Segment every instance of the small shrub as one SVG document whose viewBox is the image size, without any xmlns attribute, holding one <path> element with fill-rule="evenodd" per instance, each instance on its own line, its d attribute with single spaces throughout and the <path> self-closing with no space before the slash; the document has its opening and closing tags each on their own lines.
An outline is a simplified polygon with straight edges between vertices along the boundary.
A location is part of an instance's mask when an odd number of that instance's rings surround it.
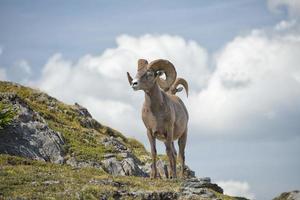
<svg viewBox="0 0 300 200">
<path fill-rule="evenodd" d="M 0 129 L 4 129 L 3 128 L 11 123 L 15 115 L 15 113 L 12 108 L 12 107 L 1 102 L 0 103 Z"/>
</svg>

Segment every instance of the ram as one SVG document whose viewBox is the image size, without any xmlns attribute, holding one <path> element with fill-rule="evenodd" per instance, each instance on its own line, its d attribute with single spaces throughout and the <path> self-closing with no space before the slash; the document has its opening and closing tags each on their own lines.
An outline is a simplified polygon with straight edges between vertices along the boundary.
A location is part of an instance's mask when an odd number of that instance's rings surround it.
<svg viewBox="0 0 300 200">
<path fill-rule="evenodd" d="M 159 59 L 148 63 L 147 60 L 139 59 L 137 73 L 134 80 L 127 71 L 128 80 L 131 86 L 135 90 L 143 90 L 145 94 L 145 98 L 142 110 L 142 119 L 147 130 L 147 135 L 151 146 L 152 164 L 151 177 L 156 178 L 157 176 L 156 159 L 157 155 L 156 144 L 156 139 L 163 141 L 166 147 L 166 152 L 169 160 L 170 168 L 170 173 L 169 178 L 177 178 L 176 169 L 176 153 L 173 142 L 178 139 L 179 152 L 178 156 L 181 166 L 181 176 L 184 177 L 185 161 L 185 148 L 187 139 L 188 121 L 189 116 L 185 105 L 179 97 L 169 92 L 165 92 L 164 90 L 168 90 L 173 84 L 177 77 L 177 73 L 172 63 L 167 60 Z M 160 77 L 165 73 L 165 79 Z"/>
</svg>

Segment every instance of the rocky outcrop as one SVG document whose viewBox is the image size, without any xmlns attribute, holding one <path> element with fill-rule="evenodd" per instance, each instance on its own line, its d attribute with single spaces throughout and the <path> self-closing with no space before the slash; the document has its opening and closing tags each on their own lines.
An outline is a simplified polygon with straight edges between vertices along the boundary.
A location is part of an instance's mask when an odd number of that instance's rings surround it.
<svg viewBox="0 0 300 200">
<path fill-rule="evenodd" d="M 221 200 L 217 196 L 213 191 L 218 192 L 223 190 L 215 184 L 211 183 L 210 178 L 197 178 L 189 179 L 185 180 L 182 184 L 179 192 L 171 191 L 161 191 L 157 192 L 153 191 L 137 191 L 131 192 L 121 189 L 125 186 L 121 183 L 116 181 L 108 180 L 104 180 L 102 179 L 98 180 L 96 179 L 90 180 L 90 183 L 97 185 L 109 185 L 120 188 L 118 190 L 101 196 L 100 199 L 106 200 L 112 197 L 115 199 L 129 199 L 160 200 L 191 200 L 198 199 L 217 200 Z"/>
<path fill-rule="evenodd" d="M 101 162 L 104 170 L 109 173 L 115 175 L 121 175 L 136 176 L 149 177 L 151 172 L 151 162 L 145 163 L 141 162 L 122 142 L 122 138 L 107 137 L 102 140 L 102 143 L 108 148 L 112 148 L 115 153 L 105 155 L 103 161 Z M 161 178 L 168 178 L 168 166 L 165 161 L 158 159 L 157 164 L 158 176 Z M 191 170 L 187 165 L 185 171 L 185 178 L 195 178 L 195 172 Z"/>
<path fill-rule="evenodd" d="M 65 163 L 78 168 L 85 167 L 93 167 L 102 169 L 108 173 L 113 175 L 128 176 L 132 176 L 149 177 L 148 173 L 143 169 L 143 164 L 121 141 L 121 138 L 116 138 L 112 137 L 105 137 L 101 142 L 105 147 L 111 149 L 112 153 L 105 154 L 100 162 L 91 161 L 85 160 L 87 161 L 78 161 L 73 157 L 68 158 Z"/>
<path fill-rule="evenodd" d="M 194 191 L 194 189 L 203 188 L 208 188 L 217 192 L 223 194 L 223 189 L 216 184 L 212 183 L 211 184 L 211 179 L 208 177 L 204 177 L 206 178 L 195 178 L 187 179 L 182 185 L 182 190 L 185 191 L 187 187 L 188 191 L 186 192 L 190 192 L 193 193 Z"/>
<path fill-rule="evenodd" d="M 120 175 L 135 176 L 139 176 L 146 177 L 148 176 L 137 164 L 134 160 L 134 158 L 125 154 L 124 153 L 125 158 L 121 158 L 119 161 L 116 157 L 113 156 L 109 158 L 105 159 L 101 162 L 104 170 L 109 173 L 113 175 Z"/>
<path fill-rule="evenodd" d="M 115 153 L 107 154 L 104 157 L 104 158 L 101 163 L 102 163 L 103 169 L 107 172 L 114 175 L 118 175 L 139 176 L 146 177 L 149 175 L 144 171 L 142 169 L 142 162 L 132 153 L 130 149 L 129 149 L 121 142 L 122 138 L 107 137 L 102 140 L 102 142 L 106 148 L 112 148 Z"/>
<path fill-rule="evenodd" d="M 27 157 L 32 159 L 48 161 L 56 163 L 63 163 L 64 159 L 63 158 L 64 151 L 63 150 L 64 141 L 60 133 L 50 129 L 44 118 L 37 113 L 28 106 L 27 103 L 20 98 L 16 94 L 10 93 L 0 93 L 0 100 L 7 103 L 12 106 L 13 110 L 17 113 L 12 122 L 12 123 L 0 130 L 0 153 L 4 153 L 18 156 Z"/>
<path fill-rule="evenodd" d="M 286 192 L 285 192 L 281 194 L 277 197 L 272 200 L 300 200 L 300 191 L 298 190 L 294 190 L 296 191 Z"/>
<path fill-rule="evenodd" d="M 204 177 L 206 178 L 194 178 L 185 180 L 181 185 L 180 192 L 181 190 L 181 195 L 183 199 L 191 199 L 199 197 L 207 198 L 212 199 L 217 199 L 215 193 L 211 191 L 214 191 L 223 194 L 223 189 L 216 184 L 212 183 L 211 184 L 211 179 L 208 177 Z"/>
<path fill-rule="evenodd" d="M 79 121 L 80 125 L 86 128 L 89 128 L 97 130 L 98 129 L 102 127 L 102 125 L 94 119 L 93 120 L 92 116 L 86 108 L 82 106 L 77 103 L 76 102 L 73 108 L 75 108 L 74 109 L 80 117 L 79 116 Z"/>
</svg>

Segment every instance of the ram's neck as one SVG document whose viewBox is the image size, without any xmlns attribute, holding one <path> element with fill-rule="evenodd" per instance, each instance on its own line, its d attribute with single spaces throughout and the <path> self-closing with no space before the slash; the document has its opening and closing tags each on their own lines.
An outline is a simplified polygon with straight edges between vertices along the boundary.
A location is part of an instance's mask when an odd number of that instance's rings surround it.
<svg viewBox="0 0 300 200">
<path fill-rule="evenodd" d="M 150 90 L 145 91 L 145 106 L 151 109 L 152 112 L 155 112 L 161 110 L 161 108 L 163 105 L 163 96 L 162 92 L 159 87 L 158 84 L 155 83 L 152 88 L 148 89 Z"/>
</svg>

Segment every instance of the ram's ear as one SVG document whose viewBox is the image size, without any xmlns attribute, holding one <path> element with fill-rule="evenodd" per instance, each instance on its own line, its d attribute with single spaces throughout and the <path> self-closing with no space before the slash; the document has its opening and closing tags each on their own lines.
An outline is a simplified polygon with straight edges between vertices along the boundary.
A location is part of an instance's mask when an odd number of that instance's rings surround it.
<svg viewBox="0 0 300 200">
<path fill-rule="evenodd" d="M 128 71 L 127 73 L 127 77 L 130 85 L 132 85 L 132 81 L 133 79 L 129 73 Z"/>
<path fill-rule="evenodd" d="M 155 76 L 159 76 L 158 77 L 163 75 L 165 73 L 163 71 L 159 70 L 155 72 Z"/>
<path fill-rule="evenodd" d="M 178 87 L 177 89 L 176 87 L 176 92 L 181 92 L 183 89 L 183 87 Z"/>
</svg>

